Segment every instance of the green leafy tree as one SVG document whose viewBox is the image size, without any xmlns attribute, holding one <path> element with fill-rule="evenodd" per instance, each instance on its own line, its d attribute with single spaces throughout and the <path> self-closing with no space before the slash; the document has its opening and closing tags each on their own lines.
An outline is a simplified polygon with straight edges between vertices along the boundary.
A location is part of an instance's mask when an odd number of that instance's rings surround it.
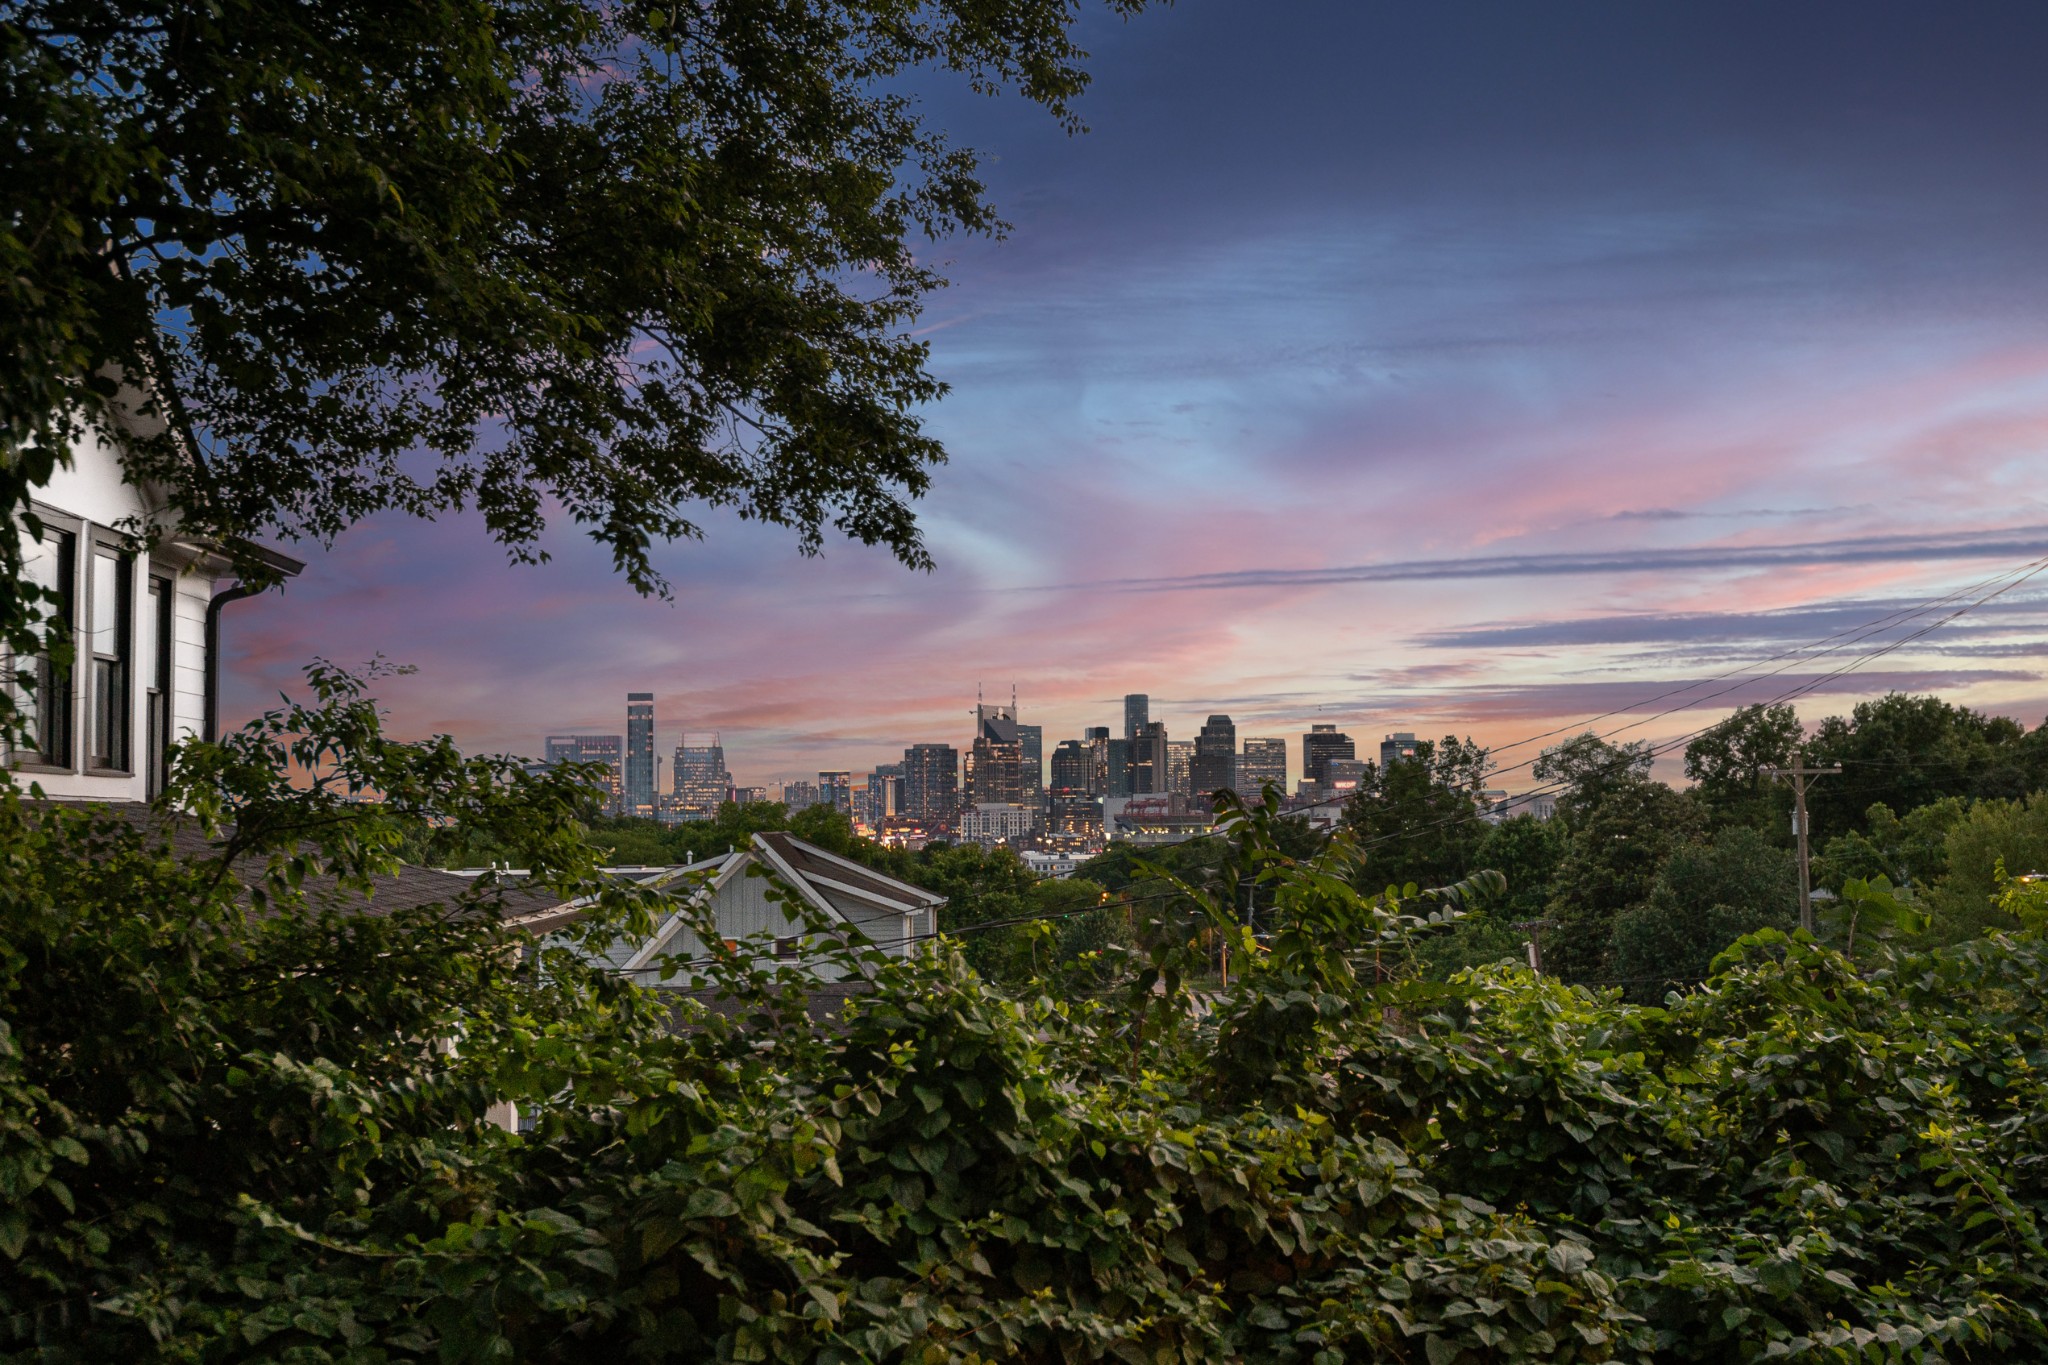
<svg viewBox="0 0 2048 1365">
<path fill-rule="evenodd" d="M 1892 886 L 1888 878 L 1881 875 L 1870 879 L 1851 878 L 1844 883 L 1834 904 L 1823 906 L 1816 918 L 1821 937 L 1838 945 L 1845 956 L 1855 957 L 1859 938 L 1867 948 L 1877 941 L 1900 934 L 1922 934 L 1930 923 L 1924 908 L 1908 890 Z"/>
<path fill-rule="evenodd" d="M 596 817 L 588 821 L 593 841 L 603 848 L 608 863 L 620 866 L 655 866 L 686 862 L 693 851 L 686 846 L 680 848 L 674 831 L 655 820 L 637 817 Z M 476 866 L 473 859 L 465 865 Z"/>
<path fill-rule="evenodd" d="M 1541 752 L 1531 771 L 1538 780 L 1561 788 L 1557 796 L 1557 813 L 1569 829 L 1604 802 L 1610 792 L 1645 781 L 1655 758 L 1648 743 L 1639 741 L 1617 746 L 1589 731 Z"/>
<path fill-rule="evenodd" d="M 1144 867 L 1165 868 L 1197 880 L 1220 869 L 1228 859 L 1228 840 L 1220 836 L 1205 836 L 1162 847 L 1141 848 L 1129 843 L 1115 843 L 1082 864 L 1074 874 L 1119 894 L 1148 877 Z M 1269 824 L 1275 846 L 1286 856 L 1303 862 L 1315 856 L 1324 846 L 1327 836 L 1312 827 L 1306 817 L 1274 815 Z"/>
<path fill-rule="evenodd" d="M 1995 870 L 1996 902 L 1998 909 L 2027 931 L 2038 933 L 2048 929 L 2048 878 L 2038 874 L 2023 874 L 2017 878 L 2008 874 L 2001 861 Z"/>
<path fill-rule="evenodd" d="M 639 817 L 600 817 L 589 821 L 593 840 L 609 848 L 611 861 L 624 864 L 683 864 L 747 847 L 756 832 L 789 831 L 794 823 L 785 805 L 779 802 L 724 803 L 712 820 L 673 825 Z M 845 853 L 852 840 L 850 822 L 842 838 L 837 824 L 815 816 L 809 823 L 814 833 L 833 842 L 835 851 Z"/>
<path fill-rule="evenodd" d="M 1553 893 L 1553 883 L 1566 849 L 1566 833 L 1561 823 L 1520 814 L 1488 827 L 1473 855 L 1474 865 L 1500 872 L 1506 880 L 1506 892 L 1492 912 L 1509 919 L 1533 919 L 1541 916 Z"/>
<path fill-rule="evenodd" d="M 1490 825 L 1473 854 L 1474 866 L 1501 874 L 1506 885 L 1500 896 L 1475 902 L 1459 922 L 1425 940 L 1417 950 L 1431 975 L 1443 980 L 1459 971 L 1503 961 L 1524 962 L 1532 932 L 1541 934 L 1543 926 L 1518 927 L 1543 918 L 1555 893 L 1554 880 L 1567 845 L 1562 822 L 1521 815 Z"/>
<path fill-rule="evenodd" d="M 972 843 L 952 844 L 938 843 L 921 850 L 917 858 L 921 884 L 950 898 L 942 916 L 942 926 L 952 929 L 1022 914 L 1025 900 L 1039 880 L 1013 851 L 1006 847 L 988 848 Z"/>
<path fill-rule="evenodd" d="M 1018 903 L 1026 923 L 984 932 L 969 930 L 961 935 L 963 956 L 992 980 L 1018 991 L 1048 991 L 1057 996 L 1100 988 L 1115 975 L 1112 955 L 1132 944 L 1132 907 L 1112 899 L 1104 888 L 1078 878 L 1041 878 Z"/>
<path fill-rule="evenodd" d="M 1947 871 L 1927 898 L 1932 914 L 1932 932 L 1943 941 L 1956 941 L 2018 926 L 1999 906 L 2002 876 L 2018 877 L 2048 872 L 2048 795 L 2024 800 L 1985 800 L 1974 803 L 1962 817 L 1949 826 L 1944 843 Z"/>
<path fill-rule="evenodd" d="M 1808 800 L 1813 838 L 1821 843 L 1854 828 L 1865 807 L 1877 800 L 1902 815 L 1947 797 L 2017 799 L 2048 785 L 2048 771 L 2039 766 L 2048 755 L 2048 740 L 2027 734 L 2018 723 L 2006 717 L 1990 717 L 1935 697 L 1893 693 L 1875 701 L 1857 704 L 1849 717 L 1829 717 L 1817 726 L 1807 747 L 1808 760 L 1823 764 L 1839 761 L 1845 768 L 1844 777 L 1815 782 Z"/>
<path fill-rule="evenodd" d="M 1356 793 L 1344 804 L 1342 825 L 1356 836 L 1362 857 L 1361 876 L 1376 885 L 1447 884 L 1461 879 L 1473 866 L 1473 855 L 1485 837 L 1486 827 L 1479 817 L 1478 798 L 1487 768 L 1486 750 L 1450 735 L 1438 742 L 1421 741 L 1414 756 L 1384 765 L 1368 762 Z"/>
<path fill-rule="evenodd" d="M 1947 797 L 1913 808 L 1901 818 L 1882 802 L 1871 805 L 1864 814 L 1864 830 L 1852 830 L 1829 841 L 1824 850 L 1813 859 L 1813 885 L 1838 892 L 1847 880 L 1884 878 L 1900 887 L 1928 890 L 1938 884 L 1948 871 L 1947 837 L 1950 829 L 1967 815 L 1971 805 L 1965 798 Z"/>
<path fill-rule="evenodd" d="M 1789 844 L 1793 837 L 1790 827 L 1791 798 L 1788 787 L 1766 774 L 1766 768 L 1790 766 L 1804 731 L 1790 704 L 1746 706 L 1689 742 L 1685 751 L 1685 771 L 1713 829 L 1742 825 L 1764 832 L 1776 842 Z"/>
<path fill-rule="evenodd" d="M 598 539 L 636 589 L 661 590 L 653 545 L 699 534 L 705 507 L 785 526 L 814 554 L 831 528 L 918 567 L 930 562 L 911 508 L 943 453 L 922 416 L 943 390 L 911 325 L 940 278 L 925 239 L 1001 230 L 968 152 L 925 123 L 903 84 L 916 71 L 956 72 L 977 89 L 1016 88 L 1072 130 L 1085 79 L 1068 0 L 609 5 L 579 0 L 462 0 L 446 5 L 20 0 L 0 20 L 0 284 L 10 331 L 0 394 L 0 521 L 12 521 L 88 426 L 114 437 L 132 473 L 165 487 L 190 533 L 234 545 L 257 531 L 327 539 L 373 512 L 474 509 L 516 560 L 543 559 L 542 531 L 555 515 Z M 17 539 L 0 536 L 0 628 L 13 648 L 34 649 Z M 1104 0 L 1127 15 L 1141 0 Z"/>
<path fill-rule="evenodd" d="M 742 849 L 749 845 L 754 834 L 792 829 L 793 823 L 783 802 L 722 802 L 710 821 L 676 827 L 671 833 L 671 843 L 681 842 L 686 859 L 716 856 L 729 850 Z"/>
<path fill-rule="evenodd" d="M 1425 974 L 1434 980 L 1447 981 L 1461 973 L 1498 964 L 1525 964 L 1532 933 L 1529 929 L 1516 927 L 1516 922 L 1482 907 L 1441 932 L 1430 935 L 1418 942 L 1415 952 Z"/>
<path fill-rule="evenodd" d="M 1614 923 L 1612 969 L 1632 997 L 1653 1002 L 1672 989 L 1704 981 L 1715 958 L 1738 939 L 1765 927 L 1788 931 L 1799 926 L 1799 884 L 1795 858 L 1756 830 L 1738 825 L 1722 829 L 1710 842 L 1679 845 L 1666 856 L 1644 901 L 1619 911 Z"/>
<path fill-rule="evenodd" d="M 1705 833 L 1699 804 L 1665 785 L 1638 775 L 1615 777 L 1609 768 L 1590 772 L 1586 797 L 1575 797 L 1566 849 L 1557 869 L 1547 916 L 1554 924 L 1544 939 L 1545 966 L 1573 980 L 1603 979 L 1615 974 L 1614 937 L 1619 916 L 1648 899 L 1670 854 Z M 1638 773 L 1647 766 L 1625 757 L 1629 770 Z"/>
</svg>

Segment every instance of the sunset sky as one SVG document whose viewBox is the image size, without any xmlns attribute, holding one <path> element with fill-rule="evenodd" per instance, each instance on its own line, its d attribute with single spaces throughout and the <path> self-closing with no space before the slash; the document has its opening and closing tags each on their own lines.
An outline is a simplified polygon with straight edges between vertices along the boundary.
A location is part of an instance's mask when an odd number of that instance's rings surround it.
<svg viewBox="0 0 2048 1365">
<path fill-rule="evenodd" d="M 1122 693 L 1145 690 L 1176 739 L 1227 711 L 1243 734 L 1288 736 L 1291 779 L 1307 725 L 1336 721 L 1364 743 L 1396 728 L 1503 744 L 1612 710 L 1625 738 L 1665 739 L 1854 663 L 1799 704 L 1809 721 L 1890 689 L 1927 690 L 2038 724 L 2048 712 L 2048 573 L 1882 658 L 1859 659 L 1953 606 L 1809 661 L 1789 652 L 2048 555 L 2048 5 L 1429 2 L 1184 0 L 1130 23 L 1090 19 L 1089 133 L 1069 140 L 1036 106 L 930 83 L 930 117 L 980 152 L 1010 239 L 940 243 L 956 285 L 933 300 L 921 329 L 952 392 L 928 417 L 952 454 L 921 514 L 939 568 L 926 576 L 843 542 L 805 561 L 790 536 L 709 514 L 707 540 L 668 552 L 674 602 L 640 600 L 573 531 L 551 538 L 552 565 L 511 567 L 475 520 L 376 519 L 321 550 L 287 592 L 229 609 L 226 718 L 253 714 L 316 655 L 353 663 L 380 652 L 420 670 L 381 689 L 399 734 L 452 733 L 466 749 L 537 754 L 547 732 L 623 729 L 626 691 L 656 692 L 659 752 L 717 730 L 738 782 L 767 783 L 892 760 L 911 741 L 967 742 L 977 682 L 1061 739 L 1119 719 Z M 1756 676 L 1665 693 L 1754 664 Z"/>
</svg>

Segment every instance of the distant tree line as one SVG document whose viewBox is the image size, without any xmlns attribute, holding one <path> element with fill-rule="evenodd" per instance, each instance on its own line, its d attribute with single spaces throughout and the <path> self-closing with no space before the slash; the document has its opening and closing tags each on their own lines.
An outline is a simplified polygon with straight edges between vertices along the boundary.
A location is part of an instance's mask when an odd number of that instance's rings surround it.
<svg viewBox="0 0 2048 1365">
<path fill-rule="evenodd" d="M 1743 933 L 1799 923 L 1792 792 L 1768 773 L 1802 751 L 1808 763 L 1845 770 L 1810 786 L 1809 817 L 1820 934 L 1848 941 L 1857 899 L 1878 882 L 1916 910 L 1910 922 L 1926 944 L 1954 943 L 2014 924 L 1997 903 L 2005 878 L 2048 869 L 2048 728 L 2031 729 L 1929 696 L 1892 694 L 1805 729 L 1790 705 L 1748 706 L 1690 741 L 1684 752 L 1685 790 L 1652 777 L 1652 746 L 1582 734 L 1543 752 L 1532 766 L 1537 783 L 1555 793 L 1556 817 L 1484 820 L 1478 801 L 1487 755 L 1467 741 L 1447 738 L 1385 768 L 1372 763 L 1342 822 L 1357 835 L 1370 884 L 1444 884 L 1488 867 L 1507 876 L 1508 894 L 1429 948 L 1442 970 L 1522 953 L 1533 935 L 1546 969 L 1573 981 L 1620 986 L 1646 1000 L 1705 977 L 1714 956 Z"/>
<path fill-rule="evenodd" d="M 1689 742 L 1682 757 L 1690 786 L 1680 790 L 1652 776 L 1652 747 L 1582 733 L 1542 752 L 1530 767 L 1538 785 L 1555 793 L 1555 818 L 1490 818 L 1479 801 L 1490 771 L 1487 750 L 1455 735 L 1420 744 L 1414 757 L 1367 768 L 1340 821 L 1360 852 L 1352 877 L 1360 891 L 1455 884 L 1483 870 L 1502 873 L 1506 889 L 1418 949 L 1429 970 L 1440 976 L 1483 963 L 1525 959 L 1533 937 L 1546 972 L 1651 1000 L 1704 978 L 1716 954 L 1746 932 L 1799 924 L 1791 791 L 1767 774 L 1802 749 L 1808 762 L 1845 770 L 1810 787 L 1809 816 L 1820 934 L 1849 944 L 1855 908 L 1844 891 L 1882 883 L 1916 913 L 1875 929 L 1878 936 L 1911 927 L 1925 944 L 1956 943 L 2012 924 L 1997 902 L 2007 879 L 2048 867 L 2048 732 L 1927 696 L 1892 694 L 1822 721 L 1808 735 L 1790 705 L 1746 707 Z M 1062 882 L 1037 877 L 1009 850 L 937 842 L 913 853 L 859 838 L 845 814 L 819 805 L 791 814 L 779 803 L 725 804 L 711 822 L 675 826 L 585 812 L 593 838 L 616 864 L 674 864 L 744 846 L 755 831 L 780 829 L 949 898 L 940 927 L 957 935 L 969 962 L 1002 983 L 1089 990 L 1107 946 L 1128 943 L 1137 908 L 1172 896 L 1171 877 L 1209 885 L 1229 859 L 1228 840 L 1214 836 L 1158 848 L 1110 847 Z M 1313 858 L 1327 840 L 1300 818 L 1277 819 L 1273 836 L 1290 857 Z M 1262 893 L 1245 891 L 1240 913 L 1256 932 Z M 479 844 L 457 854 L 479 864 L 497 856 Z"/>
</svg>

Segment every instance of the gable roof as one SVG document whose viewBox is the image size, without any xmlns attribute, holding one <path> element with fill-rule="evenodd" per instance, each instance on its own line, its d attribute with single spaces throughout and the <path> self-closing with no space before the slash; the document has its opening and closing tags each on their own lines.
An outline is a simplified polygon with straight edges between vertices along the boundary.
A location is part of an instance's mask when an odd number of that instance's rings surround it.
<svg viewBox="0 0 2048 1365">
<path fill-rule="evenodd" d="M 946 898 L 879 872 L 781 831 L 755 834 L 753 845 L 770 853 L 789 879 L 821 889 L 828 887 L 846 892 L 904 914 L 944 904 Z"/>
<path fill-rule="evenodd" d="M 694 875 L 705 878 L 689 897 L 691 903 L 703 903 L 757 863 L 777 877 L 813 909 L 830 920 L 861 932 L 854 915 L 870 920 L 879 915 L 903 915 L 936 910 L 947 898 L 878 872 L 780 831 L 754 834 L 747 848 L 689 865 L 653 870 L 640 884 L 652 886 L 666 885 Z M 665 954 L 678 934 L 688 926 L 681 909 L 662 922 L 653 935 L 619 964 L 622 971 L 637 971 Z"/>
</svg>

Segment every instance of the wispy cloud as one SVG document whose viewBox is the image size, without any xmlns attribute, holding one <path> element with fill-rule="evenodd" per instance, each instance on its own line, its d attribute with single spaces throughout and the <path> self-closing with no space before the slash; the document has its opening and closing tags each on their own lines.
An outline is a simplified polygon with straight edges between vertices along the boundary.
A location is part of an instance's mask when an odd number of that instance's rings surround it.
<svg viewBox="0 0 2048 1365">
<path fill-rule="evenodd" d="M 2031 683 L 2044 676 L 2034 671 L 1989 669 L 1871 670 L 1837 676 L 1824 672 L 1783 673 L 1774 676 L 1737 679 L 1709 677 L 1629 681 L 1625 680 L 1478 685 L 1430 689 L 1425 698 L 1406 692 L 1359 693 L 1343 699 L 1335 708 L 1370 714 L 1404 714 L 1470 726 L 1507 722 L 1527 723 L 1579 716 L 1725 711 L 1762 702 L 1804 697 L 1865 696 L 1893 692 L 1940 692 L 1990 683 Z"/>
<path fill-rule="evenodd" d="M 2048 553 L 2048 526 L 2037 525 L 1949 535 L 1892 534 L 1781 544 L 1731 544 L 1586 552 L 1559 552 L 1396 561 L 1311 568 L 1253 568 L 1162 577 L 1129 577 L 1044 585 L 1030 591 L 1114 590 L 1136 592 L 1202 591 L 1446 579 L 1505 578 L 1712 571 L 1910 561 L 1938 562 L 2035 557 Z"/>
<path fill-rule="evenodd" d="M 1916 630 L 1955 607 L 1930 605 L 1929 599 L 1892 598 L 1837 601 L 1762 612 L 1635 613 L 1482 624 L 1414 635 L 1411 642 L 1428 648 L 1458 650 L 1605 645 L 1797 641 L 1817 643 L 1842 634 L 1860 637 L 1867 628 L 1873 645 L 1904 631 Z M 1976 630 L 2010 631 L 2048 623 L 2048 597 L 2037 594 L 1985 602 L 1970 609 L 1970 620 L 1943 627 L 1944 639 Z"/>
</svg>

